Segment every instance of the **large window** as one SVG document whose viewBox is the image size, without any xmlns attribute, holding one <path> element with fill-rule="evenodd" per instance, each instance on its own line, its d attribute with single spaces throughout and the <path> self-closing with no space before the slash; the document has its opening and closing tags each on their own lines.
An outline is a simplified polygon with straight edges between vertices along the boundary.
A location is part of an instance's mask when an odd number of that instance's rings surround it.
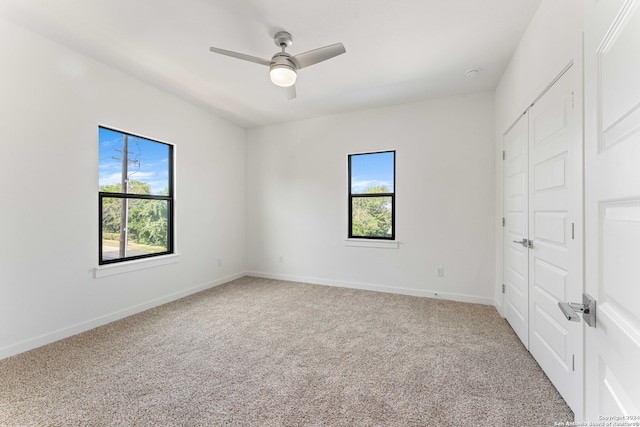
<svg viewBox="0 0 640 427">
<path fill-rule="evenodd" d="M 349 195 L 348 238 L 386 239 L 395 240 L 395 151 L 380 152 L 348 155 Z"/>
<path fill-rule="evenodd" d="M 173 253 L 173 146 L 168 144 L 99 126 L 99 264 L 106 264 Z"/>
</svg>

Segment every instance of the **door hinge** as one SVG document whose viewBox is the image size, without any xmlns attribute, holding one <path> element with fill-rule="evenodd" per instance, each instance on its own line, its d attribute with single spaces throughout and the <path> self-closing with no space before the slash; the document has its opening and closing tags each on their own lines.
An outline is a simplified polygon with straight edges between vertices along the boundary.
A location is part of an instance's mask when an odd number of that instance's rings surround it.
<svg viewBox="0 0 640 427">
<path fill-rule="evenodd" d="M 506 158 L 506 152 L 504 151 L 502 151 L 502 160 L 505 160 Z"/>
<path fill-rule="evenodd" d="M 506 288 L 505 284 L 502 284 L 502 292 L 503 294 L 506 293 Z"/>
<path fill-rule="evenodd" d="M 506 220 L 503 216 L 502 218 L 502 227 L 505 227 L 506 223 Z"/>
</svg>

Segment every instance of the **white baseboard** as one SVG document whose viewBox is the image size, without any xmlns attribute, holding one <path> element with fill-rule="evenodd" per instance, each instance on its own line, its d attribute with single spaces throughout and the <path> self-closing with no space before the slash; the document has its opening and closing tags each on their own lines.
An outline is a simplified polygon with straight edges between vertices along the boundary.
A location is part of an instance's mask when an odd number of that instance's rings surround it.
<svg viewBox="0 0 640 427">
<path fill-rule="evenodd" d="M 306 283 L 356 289 L 423 297 L 487 305 L 494 305 L 495 301 L 491 298 L 430 291 L 418 289 L 390 287 L 389 286 L 334 280 L 300 276 L 294 276 L 253 271 L 249 271 L 245 274 L 248 276 Z"/>
<path fill-rule="evenodd" d="M 246 272 L 242 272 L 231 275 L 184 290 L 160 297 L 132 307 L 83 322 L 48 333 L 43 335 L 1 348 L 0 349 L 0 360 L 31 350 L 44 345 L 52 343 L 112 322 L 182 298 L 223 284 L 242 277 L 246 276 Z"/>
</svg>

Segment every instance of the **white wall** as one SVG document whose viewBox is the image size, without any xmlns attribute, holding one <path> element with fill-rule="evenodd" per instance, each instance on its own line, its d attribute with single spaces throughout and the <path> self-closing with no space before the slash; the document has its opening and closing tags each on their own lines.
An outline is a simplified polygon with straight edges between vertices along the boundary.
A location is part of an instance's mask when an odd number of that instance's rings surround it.
<svg viewBox="0 0 640 427">
<path fill-rule="evenodd" d="M 246 269 L 245 226 L 245 130 L 189 104 L 0 19 L 0 171 L 1 195 L 0 221 L 2 225 L 0 251 L 0 358 L 6 357 L 242 275 Z M 100 124 L 176 144 L 176 218 L 177 250 L 181 255 L 178 263 L 97 279 L 92 278 L 98 259 L 98 199 L 97 128 Z M 222 259 L 222 267 L 217 267 L 217 258 Z"/>
<path fill-rule="evenodd" d="M 444 298 L 493 304 L 495 220 L 494 216 L 493 93 L 478 93 L 468 95 L 394 107 L 363 111 L 247 130 L 247 243 L 249 272 L 254 275 L 427 296 L 439 295 Z M 396 237 L 400 242 L 399 249 L 345 247 L 347 228 L 347 153 L 396 149 Z M 435 278 L 435 269 L 444 266 L 445 278 Z M 278 263 L 279 255 L 284 257 L 284 263 Z"/>
<path fill-rule="evenodd" d="M 482 93 L 302 121 L 245 131 L 201 109 L 0 19 L 0 106 L 2 161 L 0 179 L 4 186 L 0 212 L 0 223 L 4 225 L 0 250 L 0 359 L 242 275 L 248 267 L 251 274 L 336 285 L 495 304 L 501 310 L 502 255 L 501 250 L 501 167 L 502 133 L 570 60 L 581 32 L 582 0 L 544 0 L 494 94 Z M 93 275 L 97 262 L 97 125 L 109 126 L 176 144 L 177 249 L 181 256 L 177 263 L 94 280 Z M 346 161 L 347 153 L 397 149 L 397 249 L 357 248 L 344 246 L 347 226 Z M 435 268 L 444 266 L 445 278 L 435 278 Z"/>
<path fill-rule="evenodd" d="M 583 0 L 542 0 L 539 8 L 519 44 L 495 91 L 495 149 L 496 169 L 495 173 L 496 217 L 502 217 L 502 168 L 501 159 L 503 134 L 572 60 L 581 61 L 580 49 L 582 36 Z M 502 314 L 503 298 L 501 288 L 503 273 L 502 229 L 498 228 L 495 237 L 496 266 L 495 271 L 496 280 L 494 289 L 496 306 Z"/>
</svg>

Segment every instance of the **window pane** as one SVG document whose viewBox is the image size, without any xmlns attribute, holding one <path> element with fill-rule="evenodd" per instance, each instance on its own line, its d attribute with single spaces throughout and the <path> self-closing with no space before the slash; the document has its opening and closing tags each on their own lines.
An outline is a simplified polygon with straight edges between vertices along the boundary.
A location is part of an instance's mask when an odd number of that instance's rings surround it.
<svg viewBox="0 0 640 427">
<path fill-rule="evenodd" d="M 352 155 L 350 156 L 351 166 L 351 194 L 376 193 L 389 193 L 394 192 L 394 152 L 383 152 L 379 153 L 375 153 Z"/>
<path fill-rule="evenodd" d="M 376 197 L 360 197 L 354 196 L 352 199 L 352 224 L 351 237 L 376 237 L 389 238 L 393 235 L 392 224 L 392 196 Z"/>
<path fill-rule="evenodd" d="M 103 197 L 102 214 L 102 261 L 169 251 L 168 250 L 169 244 L 168 240 L 169 232 L 169 201 L 162 200 L 126 199 Z M 128 214 L 126 224 L 122 223 L 122 214 L 125 202 Z"/>
<path fill-rule="evenodd" d="M 127 188 L 126 193 L 135 194 L 169 195 L 169 145 L 162 143 L 104 128 L 99 128 L 99 179 L 100 191 L 123 193 L 123 178 L 127 178 L 125 184 Z"/>
</svg>

